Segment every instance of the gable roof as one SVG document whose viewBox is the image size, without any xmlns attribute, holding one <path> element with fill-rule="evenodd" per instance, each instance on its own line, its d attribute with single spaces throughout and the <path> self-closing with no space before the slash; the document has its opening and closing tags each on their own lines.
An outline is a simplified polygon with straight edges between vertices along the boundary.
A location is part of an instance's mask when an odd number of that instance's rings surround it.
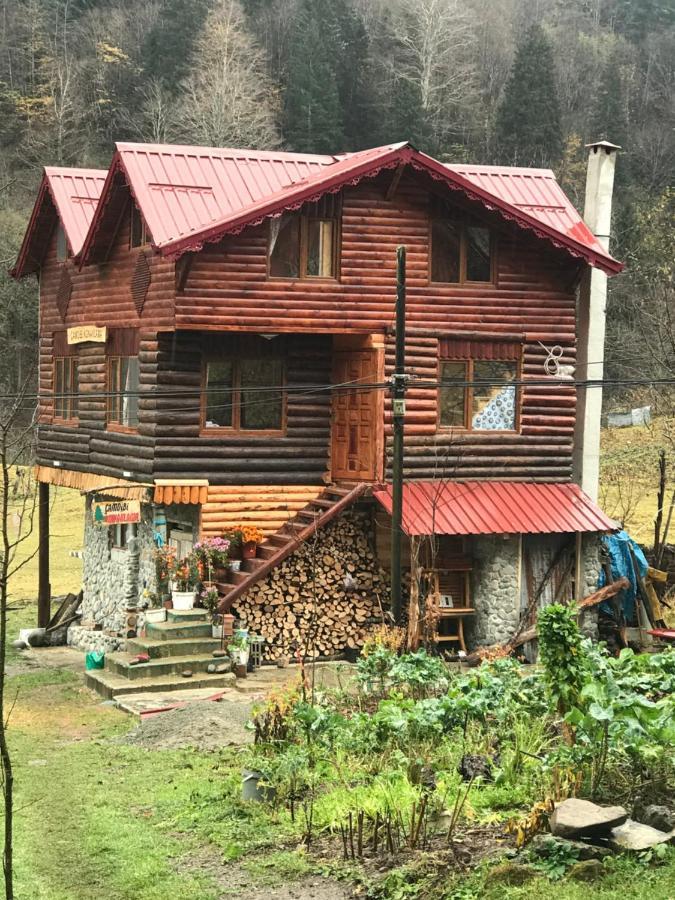
<svg viewBox="0 0 675 900">
<path fill-rule="evenodd" d="M 548 170 L 513 169 L 508 167 L 444 165 L 404 142 L 362 151 L 328 156 L 221 148 L 123 143 L 117 145 L 102 197 L 82 251 L 82 263 L 94 258 L 104 250 L 97 246 L 97 236 L 115 183 L 122 174 L 149 227 L 153 245 L 163 255 L 176 257 L 185 252 L 199 250 L 205 244 L 282 213 L 366 177 L 372 177 L 383 169 L 409 165 L 510 221 L 610 274 L 620 271 L 623 265 L 612 258 L 594 236 Z M 105 240 L 109 230 L 102 228 L 101 241 Z"/>
<path fill-rule="evenodd" d="M 45 167 L 43 176 L 31 217 L 12 273 L 16 278 L 35 271 L 41 263 L 56 215 L 63 227 L 70 252 L 74 257 L 80 253 L 96 209 L 107 175 L 107 170 L 61 167 Z"/>
<path fill-rule="evenodd" d="M 556 181 L 552 170 L 443 164 L 403 142 L 351 153 L 324 155 L 173 145 L 118 143 L 107 175 L 97 170 L 47 170 L 95 175 L 100 198 L 78 252 L 75 237 L 69 243 L 82 264 L 104 258 L 111 235 L 118 223 L 126 183 L 146 222 L 155 248 L 162 255 L 175 258 L 186 252 L 200 250 L 203 245 L 283 213 L 382 171 L 407 165 L 523 229 L 610 274 L 621 271 L 623 264 L 613 259 L 588 228 Z M 69 202 L 60 202 L 70 209 L 85 197 L 75 191 L 77 175 L 73 175 Z M 44 176 L 55 197 L 60 187 L 67 179 Z M 79 211 L 91 214 L 94 201 Z M 106 178 L 101 191 L 100 182 L 103 174 Z"/>
</svg>

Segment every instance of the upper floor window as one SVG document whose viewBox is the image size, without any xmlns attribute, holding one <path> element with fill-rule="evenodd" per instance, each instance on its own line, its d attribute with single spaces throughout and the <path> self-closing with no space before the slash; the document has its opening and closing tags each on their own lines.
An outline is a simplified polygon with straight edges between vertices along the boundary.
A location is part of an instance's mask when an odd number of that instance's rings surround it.
<svg viewBox="0 0 675 900">
<path fill-rule="evenodd" d="M 139 404 L 139 362 L 137 356 L 109 356 L 108 361 L 108 381 L 107 385 L 108 399 L 108 409 L 107 420 L 109 425 L 117 426 L 122 428 L 135 429 L 139 422 L 138 414 Z"/>
<path fill-rule="evenodd" d="M 300 212 L 285 214 L 278 218 L 270 220 L 269 235 L 269 272 L 271 276 L 294 278 L 337 278 L 339 199 L 338 195 L 328 194 L 315 203 L 306 204 Z"/>
<path fill-rule="evenodd" d="M 54 358 L 54 420 L 66 423 L 77 423 L 79 410 L 78 402 L 79 384 L 78 357 L 73 355 Z"/>
<path fill-rule="evenodd" d="M 65 231 L 61 223 L 59 222 L 56 229 L 56 257 L 58 262 L 65 262 L 68 257 L 68 246 Z"/>
<path fill-rule="evenodd" d="M 281 358 L 259 356 L 212 359 L 205 362 L 202 408 L 202 428 L 207 429 L 229 429 L 233 431 L 270 432 L 279 432 L 283 431 L 284 409 L 284 364 Z"/>
<path fill-rule="evenodd" d="M 130 244 L 131 248 L 141 247 L 148 243 L 148 234 L 146 225 L 141 213 L 133 202 L 131 204 Z"/>
<path fill-rule="evenodd" d="M 443 204 L 439 199 L 434 197 L 432 201 L 431 222 L 431 281 L 441 283 L 490 283 L 495 281 L 494 268 L 495 259 L 493 235 L 488 227 L 462 218 Z"/>
<path fill-rule="evenodd" d="M 518 345 L 508 343 L 491 345 L 486 342 L 441 341 L 439 364 L 438 423 L 440 428 L 458 428 L 476 431 L 517 431 L 519 424 L 519 391 L 516 383 L 519 379 L 520 367 L 520 349 Z"/>
</svg>

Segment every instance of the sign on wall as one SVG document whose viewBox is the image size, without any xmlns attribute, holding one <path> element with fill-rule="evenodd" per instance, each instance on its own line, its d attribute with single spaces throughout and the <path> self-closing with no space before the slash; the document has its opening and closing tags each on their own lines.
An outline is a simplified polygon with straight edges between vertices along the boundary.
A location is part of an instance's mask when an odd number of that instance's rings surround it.
<svg viewBox="0 0 675 900">
<path fill-rule="evenodd" d="M 67 341 L 68 345 L 72 345 L 86 342 L 105 343 L 107 338 L 107 326 L 84 325 L 72 327 L 67 329 Z"/>
<path fill-rule="evenodd" d="M 137 523 L 141 520 L 140 500 L 120 500 L 100 502 L 94 502 L 92 508 L 93 517 L 96 524 L 106 526 L 111 525 Z"/>
</svg>

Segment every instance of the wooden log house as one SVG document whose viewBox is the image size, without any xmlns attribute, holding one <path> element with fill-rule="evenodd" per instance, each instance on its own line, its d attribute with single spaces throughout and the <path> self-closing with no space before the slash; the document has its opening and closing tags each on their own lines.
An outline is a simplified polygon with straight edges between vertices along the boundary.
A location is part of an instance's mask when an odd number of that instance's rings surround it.
<svg viewBox="0 0 675 900">
<path fill-rule="evenodd" d="M 591 266 L 611 275 L 622 268 L 584 223 L 548 170 L 442 164 L 405 143 L 337 156 L 121 143 L 107 170 L 47 168 L 13 273 L 17 278 L 36 274 L 40 291 L 38 478 L 43 486 L 58 485 L 87 493 L 84 561 L 84 616 L 107 629 L 119 629 L 124 607 L 138 603 L 153 584 L 152 550 L 158 537 L 185 549 L 201 535 L 217 535 L 240 521 L 260 525 L 267 537 L 257 558 L 223 588 L 224 599 L 235 609 L 308 538 L 356 504 L 367 513 L 372 542 L 384 570 L 388 563 L 392 408 L 387 383 L 392 372 L 396 246 L 407 246 L 407 294 L 404 530 L 411 539 L 436 534 L 433 565 L 448 608 L 472 610 L 470 641 L 487 644 L 508 638 L 548 568 L 560 570 L 545 596 L 582 591 L 594 578 L 598 534 L 614 526 L 572 482 L 576 386 L 550 372 L 550 348 L 561 347 L 560 364 L 575 367 L 580 283 Z M 141 523 L 100 528 L 93 521 L 92 504 L 107 497 L 141 501 Z"/>
</svg>

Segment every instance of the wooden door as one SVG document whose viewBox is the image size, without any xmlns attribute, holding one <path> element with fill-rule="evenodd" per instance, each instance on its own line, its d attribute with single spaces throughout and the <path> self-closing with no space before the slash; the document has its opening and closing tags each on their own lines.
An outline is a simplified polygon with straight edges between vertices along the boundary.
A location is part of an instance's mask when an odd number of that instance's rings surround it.
<svg viewBox="0 0 675 900">
<path fill-rule="evenodd" d="M 354 383 L 354 388 L 333 391 L 332 416 L 332 442 L 331 455 L 333 480 L 375 480 L 377 468 L 377 429 L 384 424 L 377 421 L 377 389 L 367 390 L 358 389 L 358 384 L 371 384 L 377 382 L 377 350 L 361 350 L 357 351 L 339 351 L 334 354 L 333 384 Z"/>
</svg>

